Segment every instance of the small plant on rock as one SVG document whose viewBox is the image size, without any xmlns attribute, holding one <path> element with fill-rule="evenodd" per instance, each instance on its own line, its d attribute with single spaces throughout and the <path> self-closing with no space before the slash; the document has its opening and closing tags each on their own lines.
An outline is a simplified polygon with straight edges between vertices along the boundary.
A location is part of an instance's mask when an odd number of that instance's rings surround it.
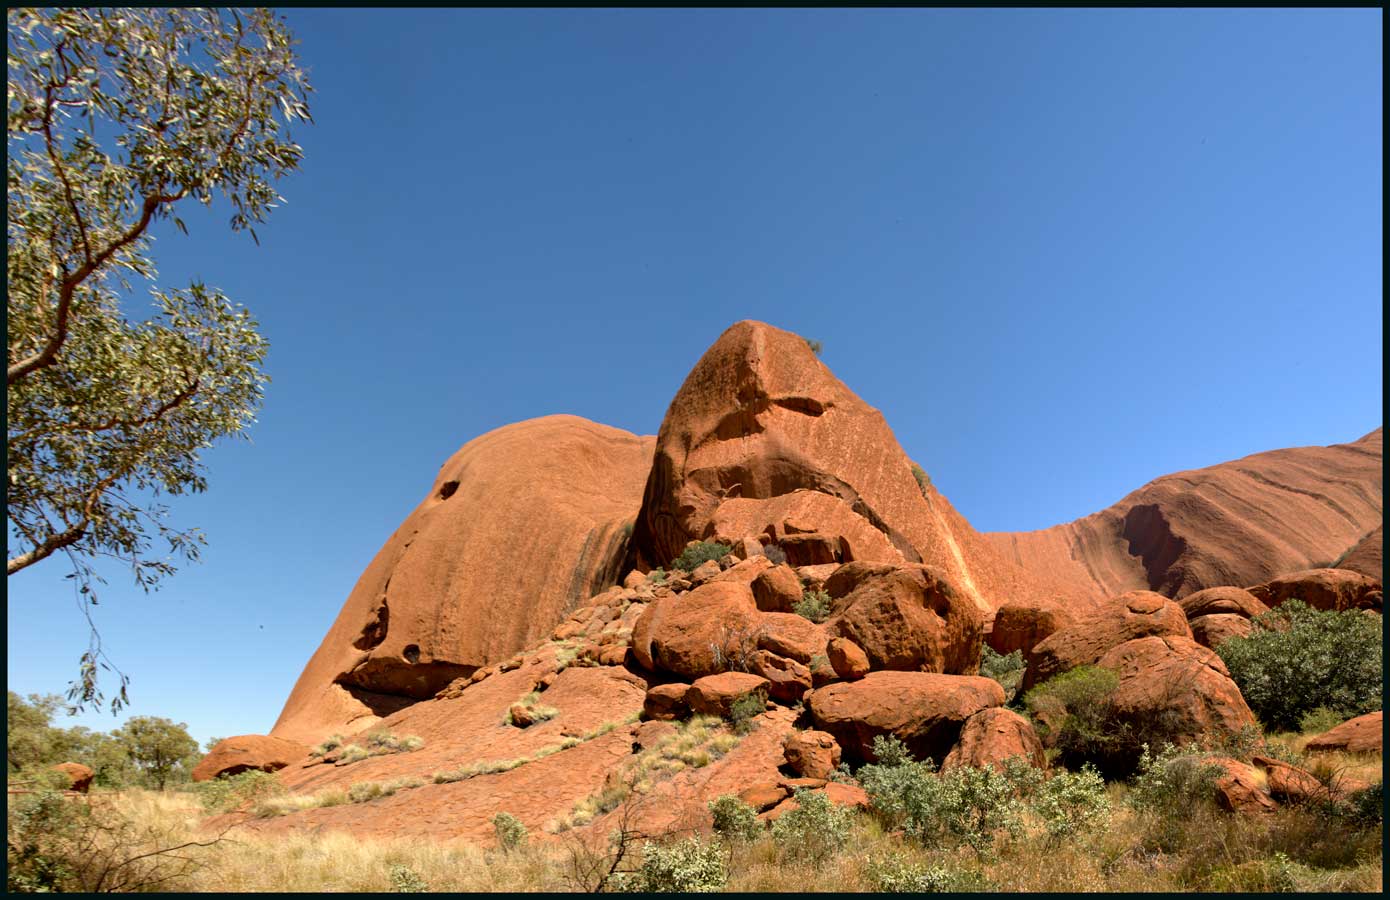
<svg viewBox="0 0 1390 900">
<path fill-rule="evenodd" d="M 1004 689 L 1007 702 L 1012 700 L 1016 693 L 1026 667 L 1020 650 L 1015 650 L 1006 655 L 999 654 L 987 645 L 982 645 L 982 651 L 979 674 L 997 681 Z"/>
<path fill-rule="evenodd" d="M 529 840 L 529 834 L 524 824 L 514 816 L 506 812 L 499 812 L 491 819 L 499 848 L 505 852 L 511 852 L 519 849 L 527 844 Z"/>
<path fill-rule="evenodd" d="M 703 563 L 712 560 L 716 562 L 732 551 L 732 547 L 725 543 L 714 541 L 703 541 L 686 547 L 680 556 L 673 560 L 671 564 L 672 568 L 679 569 L 688 572 L 692 571 Z"/>
<path fill-rule="evenodd" d="M 731 705 L 729 718 L 734 732 L 741 735 L 750 732 L 754 727 L 754 718 L 766 711 L 767 698 L 764 692 L 760 690 L 755 690 L 735 700 Z"/>
<path fill-rule="evenodd" d="M 921 493 L 924 498 L 927 496 L 928 489 L 932 486 L 932 482 L 929 476 L 922 467 L 914 462 L 910 464 L 912 473 L 919 486 Z"/>
<path fill-rule="evenodd" d="M 756 811 L 749 805 L 733 795 L 723 795 L 707 804 L 713 818 L 713 830 L 724 839 L 734 842 L 750 842 L 757 839 L 763 833 L 763 827 L 757 819 Z"/>
<path fill-rule="evenodd" d="M 819 625 L 829 617 L 831 608 L 831 597 L 823 590 L 811 590 L 804 592 L 802 599 L 793 604 L 793 612 Z"/>
</svg>

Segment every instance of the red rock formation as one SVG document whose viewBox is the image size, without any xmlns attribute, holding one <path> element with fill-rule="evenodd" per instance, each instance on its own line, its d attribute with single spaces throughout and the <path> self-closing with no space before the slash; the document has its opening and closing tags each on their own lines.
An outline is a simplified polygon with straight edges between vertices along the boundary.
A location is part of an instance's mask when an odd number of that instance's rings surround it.
<svg viewBox="0 0 1390 900">
<path fill-rule="evenodd" d="M 1192 621 L 1202 616 L 1231 614 L 1250 619 L 1269 611 L 1269 607 L 1263 603 L 1250 592 L 1240 588 L 1225 586 L 1204 589 L 1188 595 L 1182 598 L 1179 603 L 1188 619 Z"/>
<path fill-rule="evenodd" d="M 263 735 L 242 735 L 223 739 L 196 765 L 191 774 L 192 781 L 199 782 L 210 780 L 222 775 L 234 775 L 253 769 L 272 773 L 304 759 L 311 748 L 301 743 Z"/>
<path fill-rule="evenodd" d="M 1272 797 L 1263 777 L 1257 768 L 1228 757 L 1209 757 L 1202 762 L 1219 766 L 1223 770 L 1214 783 L 1218 805 L 1227 811 L 1247 815 L 1258 815 L 1274 811 L 1278 805 Z"/>
<path fill-rule="evenodd" d="M 692 710 L 696 713 L 726 718 L 730 716 L 733 706 L 739 701 L 757 691 L 766 692 L 768 685 L 767 679 L 746 672 L 725 672 L 698 678 L 692 683 L 686 695 L 686 699 Z"/>
<path fill-rule="evenodd" d="M 1110 650 L 1128 641 L 1143 637 L 1173 635 L 1191 639 L 1192 633 L 1180 605 L 1158 594 L 1147 591 L 1131 591 L 1077 619 L 1076 623 L 1053 634 L 1036 645 L 1027 656 L 1027 665 L 1019 690 L 1024 692 L 1054 676 L 1079 666 L 1095 664 Z"/>
<path fill-rule="evenodd" d="M 862 560 L 896 563 L 926 562 L 942 570 L 973 604 L 988 611 L 1006 600 L 1039 595 L 1044 576 L 1028 574 L 1008 563 L 932 488 L 919 488 L 908 460 L 882 416 L 833 376 L 799 336 L 758 322 L 745 321 L 728 328 L 696 364 L 670 405 L 658 436 L 655 457 L 633 537 L 637 560 L 646 565 L 666 565 L 693 539 L 724 538 L 740 546 L 745 537 L 766 534 L 789 554 L 804 556 L 792 563 Z"/>
<path fill-rule="evenodd" d="M 1268 606 L 1275 607 L 1291 599 L 1298 599 L 1317 610 L 1380 609 L 1381 583 L 1375 578 L 1343 569 L 1318 568 L 1290 573 L 1249 589 L 1252 595 Z"/>
<path fill-rule="evenodd" d="M 1374 529 L 1362 538 L 1340 558 L 1334 563 L 1334 567 L 1354 571 L 1374 578 L 1383 582 L 1383 525 L 1377 525 Z"/>
<path fill-rule="evenodd" d="M 1349 720 L 1309 740 L 1305 747 L 1306 751 L 1341 751 L 1357 753 L 1381 753 L 1383 745 L 1383 711 L 1376 711 Z"/>
<path fill-rule="evenodd" d="M 1270 451 L 1209 467 L 1160 477 L 1101 512 L 1041 531 L 984 535 L 1011 561 L 1027 570 L 1049 572 L 1079 594 L 1109 597 L 1127 590 L 1150 589 L 1177 598 L 1207 587 L 1258 584 L 1272 577 L 1331 561 L 1383 520 L 1382 428 L 1352 443 Z"/>
<path fill-rule="evenodd" d="M 623 526 L 635 517 L 655 442 L 573 416 L 550 416 L 502 427 L 467 443 L 443 465 L 426 498 L 396 531 L 366 569 L 293 690 L 271 734 L 312 744 L 333 731 L 356 731 L 413 702 L 432 696 L 450 681 L 540 641 L 580 601 L 618 579 L 625 548 Z"/>
<path fill-rule="evenodd" d="M 1021 757 L 1036 768 L 1046 770 L 1048 766 L 1042 743 L 1030 722 L 1013 711 L 1000 707 L 992 707 L 976 713 L 966 720 L 957 743 L 942 763 L 943 770 L 961 767 L 981 768 L 999 763 L 1011 757 Z"/>
<path fill-rule="evenodd" d="M 841 750 L 833 735 L 822 731 L 808 730 L 796 732 L 790 735 L 784 744 L 784 751 L 787 764 L 801 776 L 810 778 L 829 779 L 841 762 Z"/>
<path fill-rule="evenodd" d="M 51 766 L 53 770 L 60 772 L 68 778 L 70 790 L 82 793 L 88 793 L 95 774 L 91 768 L 77 763 L 66 762 Z"/>
<path fill-rule="evenodd" d="M 1075 616 L 1061 607 L 1041 605 L 1023 605 L 1010 603 L 1000 607 L 995 613 L 991 628 L 985 639 L 990 648 L 1004 656 L 1016 650 L 1021 651 L 1026 657 L 1036 645 L 1058 631 L 1075 623 Z"/>
<path fill-rule="evenodd" d="M 1223 642 L 1233 637 L 1248 637 L 1254 628 L 1248 618 L 1233 613 L 1218 613 L 1194 617 L 1190 622 L 1194 640 L 1203 646 L 1214 650 Z"/>
</svg>

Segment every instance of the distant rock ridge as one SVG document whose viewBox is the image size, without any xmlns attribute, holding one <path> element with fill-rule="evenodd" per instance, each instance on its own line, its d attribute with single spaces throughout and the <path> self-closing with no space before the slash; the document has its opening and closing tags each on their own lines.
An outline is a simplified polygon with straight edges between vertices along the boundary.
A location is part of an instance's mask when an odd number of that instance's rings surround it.
<svg viewBox="0 0 1390 900">
<path fill-rule="evenodd" d="M 1107 509 L 1063 525 L 1037 531 L 988 533 L 984 537 L 1012 562 L 1028 570 L 1049 572 L 1077 593 L 1112 596 L 1131 590 L 1151 590 L 1176 598 L 1210 587 L 1255 585 L 1289 572 L 1325 566 L 1347 552 L 1351 564 L 1376 569 L 1365 573 L 1379 578 L 1380 526 L 1383 520 L 1382 428 L 1378 428 L 1353 443 L 1285 449 L 1255 454 L 1238 460 L 1157 478 Z"/>
</svg>

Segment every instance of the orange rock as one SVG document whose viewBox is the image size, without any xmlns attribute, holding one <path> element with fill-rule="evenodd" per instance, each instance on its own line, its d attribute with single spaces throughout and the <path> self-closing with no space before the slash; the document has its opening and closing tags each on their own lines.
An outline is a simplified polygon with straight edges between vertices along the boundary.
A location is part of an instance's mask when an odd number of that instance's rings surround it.
<svg viewBox="0 0 1390 900">
<path fill-rule="evenodd" d="M 806 692 L 812 689 L 812 676 L 808 667 L 794 660 L 788 659 L 765 650 L 759 650 L 752 655 L 748 669 L 750 673 L 763 677 L 768 681 L 768 695 L 771 699 L 790 704 L 798 702 Z"/>
<path fill-rule="evenodd" d="M 835 805 L 856 807 L 862 810 L 868 810 L 871 805 L 870 799 L 865 791 L 859 786 L 836 782 L 830 782 L 824 786 L 824 792 L 829 800 Z"/>
<path fill-rule="evenodd" d="M 1274 811 L 1278 806 L 1271 795 L 1265 779 L 1256 768 L 1231 758 L 1221 757 L 1210 757 L 1203 762 L 1218 764 L 1224 771 L 1214 782 L 1218 805 L 1227 811 L 1250 815 L 1264 814 Z"/>
<path fill-rule="evenodd" d="M 773 782 L 767 782 L 752 785 L 738 793 L 738 798 L 758 812 L 762 812 L 775 806 L 789 796 L 787 789 Z"/>
<path fill-rule="evenodd" d="M 52 766 L 51 769 L 62 773 L 69 779 L 69 790 L 84 793 L 88 792 L 95 774 L 91 768 L 81 764 L 66 762 Z"/>
<path fill-rule="evenodd" d="M 959 739 L 942 764 L 942 770 L 963 767 L 981 768 L 999 763 L 1011 757 L 1021 757 L 1038 769 L 1046 770 L 1048 765 L 1042 744 L 1031 723 L 1013 711 L 1000 707 L 992 707 L 975 713 L 963 725 Z"/>
<path fill-rule="evenodd" d="M 784 564 L 763 571 L 752 583 L 753 596 L 758 609 L 765 612 L 791 613 L 794 604 L 802 600 L 803 592 L 801 582 L 794 570 Z"/>
<path fill-rule="evenodd" d="M 826 623 L 827 633 L 850 639 L 864 651 L 873 669 L 970 674 L 977 672 L 983 631 L 982 612 L 937 569 L 920 565 L 893 566 L 855 562 L 845 565 L 827 584 L 837 587 L 846 582 L 853 582 L 853 589 L 835 601 L 836 615 Z M 860 577 L 842 579 L 841 573 L 858 569 Z"/>
<path fill-rule="evenodd" d="M 698 678 L 690 686 L 686 699 L 693 712 L 727 718 L 735 702 L 758 690 L 766 692 L 769 685 L 767 678 L 743 672 L 725 672 Z"/>
<path fill-rule="evenodd" d="M 868 674 L 871 668 L 869 658 L 858 644 L 846 638 L 834 638 L 827 644 L 827 658 L 836 675 L 847 680 L 858 680 Z"/>
<path fill-rule="evenodd" d="M 821 731 L 810 730 L 791 733 L 784 744 L 785 759 L 792 769 L 804 777 L 828 779 L 840 764 L 841 750 L 833 735 Z"/>
<path fill-rule="evenodd" d="M 1224 613 L 1199 616 L 1190 620 L 1194 641 L 1210 649 L 1214 649 L 1226 640 L 1233 637 L 1244 637 L 1249 635 L 1253 629 L 1249 619 L 1237 614 Z"/>
<path fill-rule="evenodd" d="M 1380 579 L 1347 570 L 1322 568 L 1294 572 L 1248 589 L 1251 594 L 1270 607 L 1277 607 L 1287 600 L 1296 598 L 1317 610 L 1343 610 L 1379 607 L 1379 600 L 1370 596 L 1381 592 Z"/>
<path fill-rule="evenodd" d="M 1325 783 L 1307 771 L 1282 761 L 1255 755 L 1251 761 L 1265 771 L 1269 791 L 1276 800 L 1292 804 L 1315 802 L 1343 802 L 1353 794 L 1370 786 L 1367 782 L 1344 775 L 1335 776 L 1329 783 Z"/>
<path fill-rule="evenodd" d="M 577 603 L 616 581 L 626 548 L 623 527 L 638 509 L 655 441 L 572 416 L 549 416 L 502 427 L 468 442 L 443 465 L 427 496 L 392 536 L 364 572 L 320 646 L 303 671 L 271 734 L 311 744 L 330 733 L 356 731 L 415 701 L 431 697 L 452 680 L 541 642 Z"/>
<path fill-rule="evenodd" d="M 1098 661 L 1098 665 L 1116 672 L 1120 680 L 1111 699 L 1121 720 L 1150 728 L 1160 721 L 1167 740 L 1180 745 L 1206 740 L 1233 737 L 1246 727 L 1258 727 L 1255 719 L 1220 658 L 1188 637 L 1170 635 L 1145 637 L 1125 642 L 1107 653 Z"/>
<path fill-rule="evenodd" d="M 1350 549 L 1340 557 L 1336 567 L 1353 571 L 1379 579 L 1383 577 L 1384 568 L 1383 561 L 1383 524 L 1379 524 L 1362 538 Z"/>
<path fill-rule="evenodd" d="M 242 735 L 223 739 L 195 766 L 191 774 L 192 780 L 196 782 L 208 781 L 222 775 L 233 775 L 254 769 L 269 772 L 277 771 L 306 758 L 310 748 L 296 742 L 265 735 Z"/>
<path fill-rule="evenodd" d="M 1349 720 L 1309 740 L 1305 746 L 1306 751 L 1340 751 L 1356 753 L 1381 753 L 1383 745 L 1383 711 L 1376 711 Z"/>
<path fill-rule="evenodd" d="M 981 709 L 1004 704 L 1004 689 L 990 678 L 915 672 L 875 671 L 858 681 L 834 683 L 812 691 L 807 705 L 818 728 L 833 734 L 847 757 L 858 760 L 872 760 L 871 742 L 875 736 L 892 734 L 902 739 L 914 756 L 943 760 L 958 739 L 964 722 Z"/>
<path fill-rule="evenodd" d="M 1129 590 L 1150 589 L 1176 598 L 1220 585 L 1252 585 L 1338 556 L 1383 522 L 1383 434 L 1380 427 L 1351 444 L 1274 450 L 1209 467 L 1167 475 L 1150 482 L 1107 509 L 1063 525 L 1032 532 L 985 535 L 1010 562 L 1033 572 L 1044 572 L 1066 588 L 1059 593 L 1104 598 Z M 1365 574 L 1380 575 L 1378 564 Z"/>
<path fill-rule="evenodd" d="M 752 584 L 765 572 L 773 567 L 773 563 L 764 556 L 759 555 L 736 563 L 711 580 L 718 582 L 732 582 L 744 584 Z"/>
<path fill-rule="evenodd" d="M 1221 614 L 1234 614 L 1249 619 L 1267 612 L 1269 608 L 1248 591 L 1237 587 L 1221 586 L 1202 590 L 1189 595 L 1178 601 L 1188 619 L 1193 620 L 1203 616 Z"/>
<path fill-rule="evenodd" d="M 802 663 L 809 665 L 814 658 L 825 653 L 827 638 L 824 627 L 793 613 L 765 613 L 756 618 L 757 647 Z"/>
<path fill-rule="evenodd" d="M 758 615 L 749 586 L 728 582 L 711 582 L 684 594 L 659 599 L 650 604 L 634 627 L 632 641 L 635 658 L 643 667 L 653 671 L 663 670 L 693 679 L 731 669 L 730 661 L 752 653 L 757 647 Z"/>
<path fill-rule="evenodd" d="M 1020 687 L 1021 693 L 1058 674 L 1080 666 L 1094 664 L 1106 653 L 1125 642 L 1144 637 L 1173 635 L 1191 639 L 1192 633 L 1181 606 L 1161 595 L 1148 591 L 1131 591 L 1078 618 L 1075 624 L 1056 632 L 1035 646 L 1027 656 L 1027 666 Z"/>
<path fill-rule="evenodd" d="M 1022 651 L 1025 656 L 1039 643 L 1058 631 L 1075 623 L 1075 616 L 1060 607 L 1008 603 L 996 609 L 992 628 L 984 641 L 998 654 L 1007 655 L 1016 650 Z"/>
</svg>

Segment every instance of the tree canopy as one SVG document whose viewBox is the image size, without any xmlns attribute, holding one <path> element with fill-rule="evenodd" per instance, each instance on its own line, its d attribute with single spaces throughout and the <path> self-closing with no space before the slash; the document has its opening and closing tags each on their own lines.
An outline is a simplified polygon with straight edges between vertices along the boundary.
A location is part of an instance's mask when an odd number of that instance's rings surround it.
<svg viewBox="0 0 1390 900">
<path fill-rule="evenodd" d="M 106 556 L 130 566 L 138 584 L 147 590 L 175 570 L 174 557 L 195 561 L 204 538 L 196 528 L 172 528 L 160 496 L 203 491 L 207 484 L 199 453 L 219 438 L 244 435 L 262 398 L 266 344 L 250 314 L 218 290 L 199 283 L 168 290 L 157 288 L 150 225 L 166 218 L 187 235 L 179 204 L 226 202 L 232 229 L 250 231 L 282 200 L 272 182 L 297 168 L 304 152 L 290 137 L 291 124 L 309 120 L 308 85 L 286 24 L 266 9 L 10 9 L 7 149 L 8 353 L 8 575 L 62 552 L 81 597 L 92 604 L 97 561 Z M 105 664 L 95 627 L 69 700 L 101 705 L 96 672 Z M 138 285 L 150 291 L 149 315 L 126 317 Z M 112 711 L 125 702 L 125 675 Z"/>
</svg>

